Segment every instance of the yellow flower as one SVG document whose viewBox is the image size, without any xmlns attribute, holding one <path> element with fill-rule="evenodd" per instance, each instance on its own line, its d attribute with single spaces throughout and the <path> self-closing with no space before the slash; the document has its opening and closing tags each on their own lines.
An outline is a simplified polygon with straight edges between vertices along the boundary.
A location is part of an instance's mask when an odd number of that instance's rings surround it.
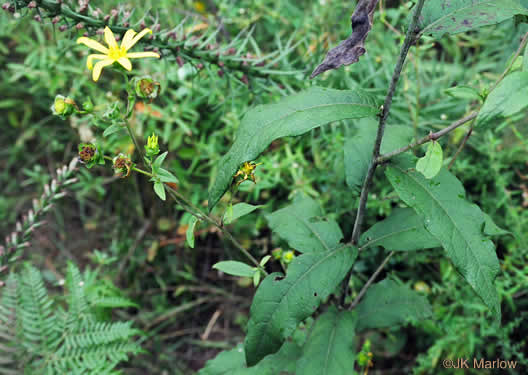
<svg viewBox="0 0 528 375">
<path fill-rule="evenodd" d="M 160 55 L 154 52 L 135 52 L 129 53 L 128 50 L 132 47 L 146 34 L 153 31 L 147 28 L 138 33 L 131 29 L 126 32 L 122 41 L 121 46 L 118 46 L 113 33 L 107 25 L 104 31 L 104 37 L 107 47 L 92 39 L 85 37 L 78 37 L 77 44 L 81 43 L 104 54 L 92 54 L 87 57 L 87 65 L 88 69 L 93 70 L 92 75 L 93 80 L 97 81 L 101 74 L 103 68 L 117 62 L 127 70 L 130 71 L 132 67 L 130 58 L 160 57 Z M 101 60 L 94 65 L 93 60 Z"/>
</svg>

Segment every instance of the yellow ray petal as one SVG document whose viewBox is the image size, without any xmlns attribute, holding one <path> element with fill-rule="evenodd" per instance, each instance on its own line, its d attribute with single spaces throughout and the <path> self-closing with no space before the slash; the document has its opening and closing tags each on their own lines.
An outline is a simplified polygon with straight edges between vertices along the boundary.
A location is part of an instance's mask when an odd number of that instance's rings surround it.
<svg viewBox="0 0 528 375">
<path fill-rule="evenodd" d="M 121 43 L 121 48 L 125 48 L 125 50 L 127 50 L 131 47 L 128 47 L 131 42 L 136 34 L 136 33 L 133 29 L 129 29 L 125 34 Z"/>
<path fill-rule="evenodd" d="M 100 61 L 95 64 L 92 74 L 92 77 L 94 81 L 98 81 L 99 78 L 101 74 L 103 68 L 109 65 L 113 64 L 114 61 L 111 59 L 107 59 Z"/>
<path fill-rule="evenodd" d="M 144 58 L 151 57 L 160 58 L 160 55 L 154 52 L 134 52 L 132 53 L 127 53 L 127 57 L 130 58 Z"/>
<path fill-rule="evenodd" d="M 95 59 L 99 60 L 106 59 L 109 57 L 107 55 L 97 54 L 90 54 L 87 59 L 87 68 L 91 70 L 93 69 L 93 60 Z"/>
<path fill-rule="evenodd" d="M 98 42 L 92 39 L 85 37 L 81 37 L 77 39 L 77 44 L 83 44 L 89 47 L 105 54 L 108 54 L 109 50 L 101 44 Z"/>
<path fill-rule="evenodd" d="M 148 28 L 146 28 L 140 32 L 136 35 L 134 37 L 125 47 L 126 50 L 130 49 L 133 46 L 144 36 L 148 33 L 152 33 L 152 30 Z"/>
<path fill-rule="evenodd" d="M 132 67 L 131 63 L 129 59 L 125 57 L 122 57 L 118 59 L 117 62 L 127 70 L 129 71 L 133 68 Z"/>
<path fill-rule="evenodd" d="M 106 26 L 104 30 L 104 38 L 109 48 L 116 48 L 118 47 L 113 33 L 111 29 L 107 26 Z"/>
</svg>

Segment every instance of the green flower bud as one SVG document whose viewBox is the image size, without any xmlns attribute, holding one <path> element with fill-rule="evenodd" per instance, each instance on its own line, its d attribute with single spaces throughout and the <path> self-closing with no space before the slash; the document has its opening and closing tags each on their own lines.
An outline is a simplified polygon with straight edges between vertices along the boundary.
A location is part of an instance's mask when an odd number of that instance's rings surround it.
<svg viewBox="0 0 528 375">
<path fill-rule="evenodd" d="M 282 257 L 282 260 L 287 264 L 291 263 L 291 262 L 295 257 L 294 252 L 290 250 L 290 251 L 285 252 Z"/>
<path fill-rule="evenodd" d="M 283 254 L 283 250 L 281 248 L 277 248 L 273 250 L 272 251 L 272 255 L 275 260 L 280 260 L 282 258 Z"/>
<path fill-rule="evenodd" d="M 77 110 L 77 106 L 74 100 L 68 97 L 65 97 L 61 95 L 57 95 L 55 98 L 54 103 L 51 108 L 53 114 L 65 118 L 72 114 Z"/>
<path fill-rule="evenodd" d="M 158 143 L 158 136 L 152 134 L 152 136 L 149 136 L 147 141 L 147 145 L 145 147 L 146 152 L 146 156 L 150 158 L 158 154 L 160 151 Z"/>
<path fill-rule="evenodd" d="M 91 112 L 93 112 L 94 106 L 91 100 L 89 99 L 87 99 L 82 105 L 83 110 L 90 113 Z"/>
<path fill-rule="evenodd" d="M 139 98 L 153 100 L 158 96 L 160 92 L 161 86 L 159 82 L 155 81 L 149 77 L 138 77 L 133 80 L 134 88 L 136 94 Z"/>
</svg>

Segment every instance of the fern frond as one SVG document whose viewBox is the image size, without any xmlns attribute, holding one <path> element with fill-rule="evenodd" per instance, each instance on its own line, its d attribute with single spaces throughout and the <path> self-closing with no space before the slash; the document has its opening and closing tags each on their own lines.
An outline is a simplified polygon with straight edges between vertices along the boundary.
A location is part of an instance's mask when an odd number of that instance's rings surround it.
<svg viewBox="0 0 528 375">
<path fill-rule="evenodd" d="M 43 353 L 55 351 L 59 333 L 56 329 L 56 318 L 53 313 L 52 308 L 53 302 L 49 297 L 40 273 L 37 269 L 26 263 L 20 282 L 19 303 L 20 308 L 18 314 L 21 319 L 22 331 L 24 338 L 24 345 L 27 350 L 36 353 Z"/>
<path fill-rule="evenodd" d="M 17 365 L 17 358 L 20 353 L 20 349 L 15 345 L 16 331 L 17 292 L 18 278 L 15 274 L 10 274 L 2 291 L 2 298 L 0 302 L 0 374 L 10 375 L 14 375 L 18 373 L 16 369 Z"/>
<path fill-rule="evenodd" d="M 67 330 L 75 331 L 80 328 L 82 320 L 86 318 L 85 313 L 87 312 L 88 306 L 85 295 L 83 279 L 79 270 L 73 263 L 69 262 L 67 267 L 67 271 L 65 285 L 69 292 L 68 303 L 68 317 L 66 323 Z"/>
</svg>

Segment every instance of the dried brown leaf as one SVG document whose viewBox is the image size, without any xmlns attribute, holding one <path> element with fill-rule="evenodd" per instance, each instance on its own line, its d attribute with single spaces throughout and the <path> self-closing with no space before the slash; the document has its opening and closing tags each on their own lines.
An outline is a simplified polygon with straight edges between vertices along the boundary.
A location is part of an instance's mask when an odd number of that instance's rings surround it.
<svg viewBox="0 0 528 375">
<path fill-rule="evenodd" d="M 336 47 L 330 50 L 323 61 L 313 72 L 309 78 L 313 78 L 327 70 L 336 69 L 344 65 L 349 65 L 357 62 L 362 55 L 366 52 L 364 45 L 365 40 L 372 26 L 372 22 L 373 16 L 378 0 L 360 0 L 351 17 L 352 33 L 349 38 L 343 41 Z"/>
</svg>

